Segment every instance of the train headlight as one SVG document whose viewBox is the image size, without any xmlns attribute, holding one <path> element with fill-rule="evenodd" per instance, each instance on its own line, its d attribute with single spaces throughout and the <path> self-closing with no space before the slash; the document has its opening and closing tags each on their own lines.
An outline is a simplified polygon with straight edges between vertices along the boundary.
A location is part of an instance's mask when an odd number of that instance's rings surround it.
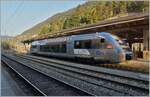
<svg viewBox="0 0 150 97">
<path fill-rule="evenodd" d="M 112 44 L 108 44 L 106 47 L 106 48 L 111 49 L 113 48 Z"/>
</svg>

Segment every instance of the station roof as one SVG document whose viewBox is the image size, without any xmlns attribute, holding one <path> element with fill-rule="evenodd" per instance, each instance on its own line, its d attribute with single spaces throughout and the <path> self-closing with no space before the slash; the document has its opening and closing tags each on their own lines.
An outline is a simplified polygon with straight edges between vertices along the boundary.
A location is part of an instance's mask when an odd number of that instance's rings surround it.
<svg viewBox="0 0 150 97">
<path fill-rule="evenodd" d="M 58 37 L 65 36 L 81 34 L 85 34 L 90 33 L 104 31 L 119 31 L 126 30 L 134 28 L 141 28 L 145 27 L 148 28 L 149 24 L 149 13 L 138 13 L 134 14 L 130 14 L 127 16 L 117 18 L 113 19 L 110 20 L 110 19 L 98 22 L 98 23 L 93 24 L 89 24 L 85 26 L 73 28 L 71 29 L 65 29 L 65 30 L 54 33 L 50 33 L 39 36 L 31 39 L 22 41 L 24 43 L 29 43 L 37 40 L 41 40 L 45 39 Z"/>
</svg>

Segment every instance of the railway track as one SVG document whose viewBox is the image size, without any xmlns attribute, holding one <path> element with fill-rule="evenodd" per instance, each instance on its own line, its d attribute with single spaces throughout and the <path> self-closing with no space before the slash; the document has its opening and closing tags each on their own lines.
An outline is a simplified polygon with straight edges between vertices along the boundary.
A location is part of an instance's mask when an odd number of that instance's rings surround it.
<svg viewBox="0 0 150 97">
<path fill-rule="evenodd" d="M 80 89 L 73 87 L 68 84 L 61 82 L 42 73 L 37 70 L 34 69 L 20 63 L 16 61 L 10 59 L 10 58 L 2 56 L 2 60 L 3 64 L 7 65 L 7 66 L 12 70 L 19 76 L 27 83 L 31 86 L 28 88 L 33 88 L 34 90 L 34 96 L 63 96 L 63 95 L 68 96 L 87 96 L 92 95 L 88 93 L 83 91 Z"/>
<path fill-rule="evenodd" d="M 89 66 L 86 66 L 83 64 L 71 62 L 61 60 L 53 59 L 46 58 L 28 55 L 18 55 L 26 58 L 36 59 L 39 60 L 37 59 L 42 60 L 48 62 L 59 64 L 67 66 L 75 67 L 83 69 L 87 69 L 90 70 L 103 72 L 106 73 L 104 72 L 111 74 L 118 75 L 116 76 L 121 76 L 125 77 L 132 78 L 139 80 L 141 79 L 142 80 L 148 81 L 149 79 L 149 77 L 142 73 L 138 72 L 131 71 L 125 70 L 127 71 L 122 71 L 122 69 L 120 70 L 113 70 L 117 68 L 114 67 L 113 69 L 111 68 L 109 69 L 101 67 L 100 69 L 100 66 L 93 66 L 86 64 Z M 110 65 L 108 64 L 103 64 L 106 65 Z M 110 66 L 105 66 L 108 67 Z M 115 63 L 114 65 L 116 65 Z"/>
<path fill-rule="evenodd" d="M 24 56 L 19 55 L 15 56 L 11 56 L 12 58 L 16 60 L 21 60 L 18 62 L 23 63 L 24 63 L 28 61 L 28 66 L 35 68 L 46 74 L 52 74 L 52 72 L 50 71 L 56 72 L 53 74 L 58 73 L 68 77 L 73 78 L 81 83 L 86 85 L 86 88 L 82 85 L 82 86 L 76 84 L 70 83 L 71 84 L 75 85 L 75 86 L 84 90 L 85 91 L 95 95 L 115 95 L 113 96 L 120 95 L 133 95 L 144 96 L 149 94 L 148 75 L 143 74 L 139 73 L 139 74 L 132 72 L 128 72 L 117 70 L 109 69 L 100 67 L 90 66 L 80 64 L 76 64 L 70 63 L 69 64 L 65 62 L 52 60 L 44 58 L 32 56 Z M 65 81 L 68 82 L 69 84 L 69 81 Z M 55 77 L 57 77 L 56 76 L 52 76 Z M 84 81 L 83 83 L 81 82 Z M 89 88 L 87 88 L 88 87 L 89 85 Z"/>
<path fill-rule="evenodd" d="M 38 90 L 34 87 L 33 86 L 33 85 L 29 82 L 19 73 L 8 64 L 3 61 L 1 63 L 2 72 L 7 71 L 5 72 L 9 72 L 9 74 L 17 84 L 19 87 L 14 87 L 13 85 L 14 92 L 15 90 L 15 95 L 13 96 L 37 96 L 35 95 L 40 96 L 44 96 L 43 93 Z M 5 93 L 9 91 L 2 92 L 1 90 L 1 96 L 12 96 L 12 95 L 8 93 L 7 94 Z M 12 85 L 12 84 L 13 83 L 9 84 Z M 3 81 L 2 79 L 1 82 Z M 5 86 L 4 88 L 6 88 Z"/>
<path fill-rule="evenodd" d="M 79 64 L 81 64 L 92 65 L 90 64 L 101 67 L 115 69 L 124 70 L 128 71 L 126 70 L 136 72 L 146 73 L 149 73 L 149 69 L 145 68 L 138 68 L 124 65 L 124 64 L 128 64 L 128 62 L 124 63 L 119 63 L 121 64 L 118 63 L 117 65 L 112 63 L 104 62 L 98 63 L 100 62 L 91 62 L 91 60 L 84 60 L 80 59 L 82 60 L 75 59 L 71 59 L 61 58 L 57 58 L 52 56 L 44 55 L 36 54 L 32 54 L 35 56 L 49 58 L 51 57 L 51 59 L 56 59 L 57 60 L 58 59 L 64 61 L 65 61 L 69 62 L 67 61 L 72 62 Z M 132 65 L 134 64 L 129 64 Z"/>
</svg>

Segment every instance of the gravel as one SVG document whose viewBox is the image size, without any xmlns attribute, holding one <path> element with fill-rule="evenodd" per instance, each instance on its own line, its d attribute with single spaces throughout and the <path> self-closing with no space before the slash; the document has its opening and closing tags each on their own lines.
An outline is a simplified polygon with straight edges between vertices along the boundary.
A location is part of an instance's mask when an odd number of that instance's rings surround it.
<svg viewBox="0 0 150 97">
<path fill-rule="evenodd" d="M 130 80 L 126 78 L 122 78 L 115 76 L 113 76 L 103 73 L 89 72 L 88 70 L 75 68 L 56 64 L 52 63 L 54 64 L 45 65 L 35 62 L 32 61 L 32 62 L 18 57 L 17 59 L 20 59 L 21 61 L 22 62 L 27 63 L 27 61 L 28 61 L 28 66 L 30 66 L 33 68 L 35 68 L 48 75 L 49 76 L 53 77 L 68 83 L 79 88 L 91 93 L 91 94 L 103 96 L 114 95 L 112 96 L 122 95 L 120 96 L 127 95 L 148 95 L 148 91 L 141 90 L 137 88 L 133 87 L 130 87 L 126 85 L 116 83 L 111 81 L 112 79 L 116 81 L 119 81 L 123 83 L 129 83 L 133 85 L 137 85 L 140 87 L 145 87 L 148 85 L 146 84 L 141 83 L 134 80 Z M 85 74 L 88 74 L 92 76 L 88 76 Z M 10 57 L 17 58 L 12 56 Z M 72 71 L 76 71 L 77 72 L 72 72 Z M 57 68 L 55 67 L 56 65 L 57 67 Z M 67 70 L 69 69 L 70 71 Z M 94 76 L 96 77 L 93 77 Z"/>
<path fill-rule="evenodd" d="M 140 80 L 130 79 L 131 78 L 122 77 L 118 76 L 120 77 L 112 75 L 103 73 L 92 71 L 91 71 L 84 69 L 73 67 L 66 66 L 64 65 L 55 64 L 53 63 L 43 62 L 41 62 L 45 64 L 41 64 L 43 65 L 46 64 L 44 65 L 48 65 L 58 68 L 66 69 L 66 71 L 69 70 L 77 72 L 83 74 L 87 74 L 91 76 L 107 80 L 117 82 L 128 85 L 132 85 L 130 86 L 141 88 L 149 90 L 147 89 L 149 89 L 148 84 L 148 80 L 146 83 L 144 80 L 144 82 Z"/>
<path fill-rule="evenodd" d="M 33 84 L 46 94 L 46 95 L 51 96 L 87 96 L 90 95 L 86 93 L 72 87 L 58 81 L 54 79 L 44 75 L 30 68 L 19 64 L 13 61 L 9 61 L 9 64 L 10 62 L 9 66 L 10 65 L 27 79 Z M 8 61 L 5 57 L 5 60 L 7 60 L 7 63 Z M 3 57 L 2 58 L 4 59 Z"/>
</svg>

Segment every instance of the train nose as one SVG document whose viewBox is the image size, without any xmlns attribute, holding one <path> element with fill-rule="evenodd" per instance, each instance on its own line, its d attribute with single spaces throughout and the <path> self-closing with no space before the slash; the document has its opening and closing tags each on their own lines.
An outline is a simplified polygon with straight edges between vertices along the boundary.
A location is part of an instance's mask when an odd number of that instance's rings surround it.
<svg viewBox="0 0 150 97">
<path fill-rule="evenodd" d="M 125 54 L 124 53 L 120 53 L 119 55 L 119 59 L 121 62 L 127 60 L 125 58 Z"/>
</svg>

